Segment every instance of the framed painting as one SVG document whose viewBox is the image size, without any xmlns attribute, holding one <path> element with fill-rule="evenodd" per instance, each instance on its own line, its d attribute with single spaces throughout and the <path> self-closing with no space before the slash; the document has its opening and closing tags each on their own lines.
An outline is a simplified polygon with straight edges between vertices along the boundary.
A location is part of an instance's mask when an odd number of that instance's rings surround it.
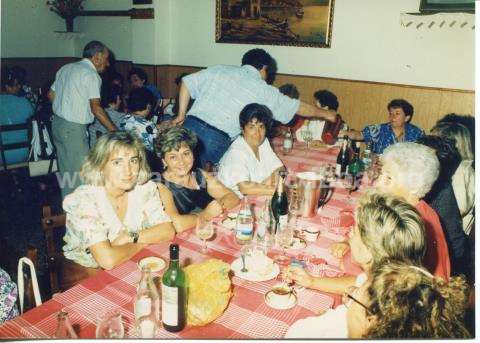
<svg viewBox="0 0 480 343">
<path fill-rule="evenodd" d="M 450 12 L 469 12 L 473 13 L 475 10 L 475 0 L 421 0 L 420 5 L 419 11 L 422 13 L 427 13 Z"/>
<path fill-rule="evenodd" d="M 216 43 L 235 43 L 313 47 L 319 47 L 326 48 L 330 47 L 334 4 L 334 0 L 216 0 Z"/>
</svg>

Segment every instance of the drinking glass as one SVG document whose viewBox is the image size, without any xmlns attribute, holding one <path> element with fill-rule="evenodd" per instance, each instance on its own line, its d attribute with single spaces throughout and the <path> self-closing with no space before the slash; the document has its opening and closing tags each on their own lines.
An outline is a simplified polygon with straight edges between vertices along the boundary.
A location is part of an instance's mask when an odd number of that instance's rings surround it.
<svg viewBox="0 0 480 343">
<path fill-rule="evenodd" d="M 285 278 L 285 270 L 290 266 L 291 260 L 292 260 L 290 256 L 286 255 L 284 251 L 283 253 L 275 255 L 273 259 L 274 259 L 275 263 L 279 266 L 280 271 L 279 276 L 280 274 L 280 279 L 283 283 L 287 284 L 287 280 Z"/>
<path fill-rule="evenodd" d="M 371 158 L 372 161 L 370 165 L 366 170 L 367 175 L 369 183 L 369 186 L 372 186 L 375 181 L 378 177 L 380 173 L 380 167 L 378 159 L 378 156 L 372 153 Z"/>
<path fill-rule="evenodd" d="M 300 201 L 298 191 L 298 184 L 296 180 L 292 180 L 292 181 L 288 187 L 288 193 L 289 215 L 289 219 L 290 225 L 292 225 L 295 229 L 297 226 L 297 220 L 300 213 Z"/>
<path fill-rule="evenodd" d="M 117 338 L 124 338 L 124 328 L 121 314 L 119 310 L 113 310 L 104 313 L 99 316 L 97 321 L 96 334 L 96 338 L 106 339 Z"/>
<path fill-rule="evenodd" d="M 313 135 L 311 130 L 307 127 L 306 129 L 301 132 L 302 137 L 305 142 L 306 142 L 307 146 L 307 151 L 310 147 L 310 144 L 313 139 Z"/>
<path fill-rule="evenodd" d="M 347 203 L 352 206 L 351 192 L 355 190 L 356 188 L 356 177 L 350 174 L 346 174 L 344 179 L 342 180 L 342 184 L 348 192 L 347 199 Z"/>
<path fill-rule="evenodd" d="M 207 223 L 202 223 L 200 219 L 198 217 L 197 220 L 195 231 L 196 235 L 202 240 L 202 246 L 201 251 L 204 255 L 207 251 L 207 243 L 206 241 L 213 236 L 214 232 L 214 230 L 213 225 L 211 221 Z"/>
<path fill-rule="evenodd" d="M 284 255 L 286 255 L 286 249 L 290 247 L 292 243 L 294 230 L 292 226 L 288 226 L 277 232 L 276 239 L 278 244 L 282 249 L 283 256 Z"/>
</svg>

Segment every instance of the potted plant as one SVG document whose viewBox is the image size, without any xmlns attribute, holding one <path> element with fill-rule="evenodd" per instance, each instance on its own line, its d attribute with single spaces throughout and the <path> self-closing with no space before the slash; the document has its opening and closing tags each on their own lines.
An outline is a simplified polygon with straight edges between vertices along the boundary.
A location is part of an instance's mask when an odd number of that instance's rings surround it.
<svg viewBox="0 0 480 343">
<path fill-rule="evenodd" d="M 61 17 L 65 19 L 66 25 L 66 32 L 74 32 L 73 28 L 74 18 L 79 15 L 83 9 L 83 5 L 82 3 L 86 0 L 50 0 L 45 3 L 49 6 L 50 10 L 56 13 Z"/>
</svg>

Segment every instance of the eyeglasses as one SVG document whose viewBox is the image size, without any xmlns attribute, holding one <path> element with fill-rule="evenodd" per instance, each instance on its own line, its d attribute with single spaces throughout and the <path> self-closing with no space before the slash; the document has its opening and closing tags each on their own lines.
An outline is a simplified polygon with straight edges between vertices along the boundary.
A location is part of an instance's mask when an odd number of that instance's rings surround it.
<svg viewBox="0 0 480 343">
<path fill-rule="evenodd" d="M 358 300 L 350 294 L 346 292 L 344 293 L 344 297 L 349 299 L 353 301 L 364 308 L 368 314 L 373 315 L 373 314 L 369 308 L 369 307 L 364 304 Z M 344 303 L 346 307 L 349 307 L 350 303 L 348 301 L 344 302 Z"/>
</svg>

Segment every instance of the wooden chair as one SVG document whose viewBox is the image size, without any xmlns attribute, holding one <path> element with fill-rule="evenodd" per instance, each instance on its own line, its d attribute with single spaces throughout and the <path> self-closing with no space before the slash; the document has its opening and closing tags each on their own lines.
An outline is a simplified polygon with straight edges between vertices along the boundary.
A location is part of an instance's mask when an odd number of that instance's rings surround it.
<svg viewBox="0 0 480 343">
<path fill-rule="evenodd" d="M 52 210 L 50 206 L 47 205 L 42 207 L 42 215 L 41 222 L 46 241 L 46 252 L 48 263 L 48 268 L 51 292 L 53 294 L 61 291 L 61 269 L 64 258 L 62 250 L 63 242 L 63 237 L 65 233 L 66 217 L 65 213 L 54 215 L 52 214 Z"/>
<path fill-rule="evenodd" d="M 30 149 L 31 129 L 31 121 L 23 124 L 0 125 L 0 155 L 2 162 L 3 170 L 11 169 L 21 167 L 28 166 L 28 162 L 24 162 L 10 165 L 7 165 L 5 154 L 6 151 L 24 148 Z M 2 133 L 10 132 L 19 130 L 27 130 L 27 137 L 25 141 L 14 143 L 7 143 L 9 144 L 4 143 L 4 138 L 2 138 Z"/>
</svg>

